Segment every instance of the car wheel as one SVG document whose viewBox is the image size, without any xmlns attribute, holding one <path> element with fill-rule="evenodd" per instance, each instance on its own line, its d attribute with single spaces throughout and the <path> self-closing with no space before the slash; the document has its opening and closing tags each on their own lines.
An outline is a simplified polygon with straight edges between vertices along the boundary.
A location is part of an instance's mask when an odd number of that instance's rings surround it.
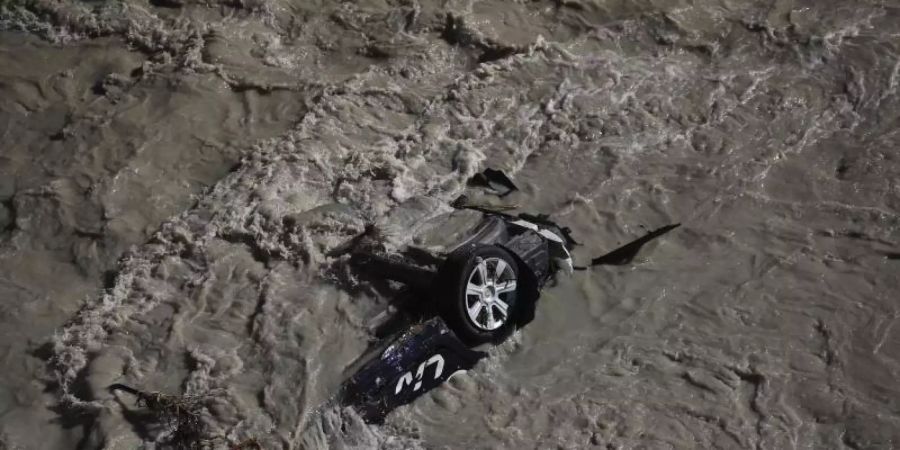
<svg viewBox="0 0 900 450">
<path fill-rule="evenodd" d="M 475 345 L 487 342 L 498 342 L 506 336 L 516 314 L 518 286 L 518 266 L 514 258 L 505 250 L 497 246 L 487 245 L 473 245 L 456 251 L 448 257 L 441 269 L 438 286 L 440 314 L 461 340 L 471 345 Z"/>
</svg>

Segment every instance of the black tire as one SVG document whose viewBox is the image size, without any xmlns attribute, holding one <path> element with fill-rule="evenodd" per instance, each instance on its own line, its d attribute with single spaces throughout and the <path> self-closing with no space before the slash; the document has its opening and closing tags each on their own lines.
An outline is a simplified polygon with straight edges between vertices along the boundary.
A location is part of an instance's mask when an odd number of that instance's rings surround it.
<svg viewBox="0 0 900 450">
<path fill-rule="evenodd" d="M 476 345 L 488 342 L 500 342 L 507 336 L 518 316 L 519 273 L 517 261 L 511 254 L 499 246 L 475 244 L 455 251 L 446 259 L 439 272 L 436 285 L 439 314 L 461 340 L 470 345 Z M 473 288 L 481 288 L 478 294 L 473 294 L 469 287 L 471 282 Z M 481 274 L 483 269 L 486 275 Z"/>
</svg>

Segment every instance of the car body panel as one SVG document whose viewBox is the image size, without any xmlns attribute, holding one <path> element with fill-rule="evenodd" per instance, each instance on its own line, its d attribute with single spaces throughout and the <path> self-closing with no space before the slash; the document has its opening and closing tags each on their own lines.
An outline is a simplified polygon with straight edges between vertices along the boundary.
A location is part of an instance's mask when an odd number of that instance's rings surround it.
<svg viewBox="0 0 900 450">
<path fill-rule="evenodd" d="M 368 423 L 380 423 L 389 412 L 397 407 L 407 404 L 459 373 L 470 369 L 488 354 L 473 350 L 460 341 L 440 317 L 434 317 L 395 338 L 385 350 L 366 364 L 344 384 L 341 394 L 342 404 L 353 407 Z"/>
</svg>

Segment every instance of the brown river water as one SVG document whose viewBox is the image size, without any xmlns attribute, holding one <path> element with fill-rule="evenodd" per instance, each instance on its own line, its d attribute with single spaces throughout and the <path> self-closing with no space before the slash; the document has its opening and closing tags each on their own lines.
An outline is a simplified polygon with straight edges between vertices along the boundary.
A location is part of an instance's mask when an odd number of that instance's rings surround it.
<svg viewBox="0 0 900 450">
<path fill-rule="evenodd" d="M 312 1 L 268 0 L 8 0 L 0 2 L 0 359 L 0 449 L 167 448 L 171 432 L 164 422 L 151 427 L 131 397 L 107 389 L 114 382 L 165 393 L 203 396 L 204 446 L 221 449 L 254 438 L 263 448 L 890 449 L 900 445 L 900 88 L 900 1 L 805 0 Z M 446 211 L 472 175 L 488 166 L 510 172 L 522 190 L 505 199 L 526 212 L 544 212 L 571 228 L 579 242 L 574 258 L 583 262 L 668 222 L 683 226 L 645 248 L 633 264 L 578 272 L 546 286 L 534 321 L 497 347 L 476 368 L 391 414 L 384 425 L 369 425 L 329 402 L 349 368 L 374 339 L 368 321 L 390 302 L 324 253 L 374 223 L 396 249 L 409 241 L 409 229 Z"/>
</svg>

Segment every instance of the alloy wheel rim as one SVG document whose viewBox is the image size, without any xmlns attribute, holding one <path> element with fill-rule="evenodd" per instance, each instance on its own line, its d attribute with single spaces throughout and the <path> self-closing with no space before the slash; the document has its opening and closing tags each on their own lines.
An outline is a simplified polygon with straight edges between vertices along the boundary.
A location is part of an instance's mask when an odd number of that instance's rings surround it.
<svg viewBox="0 0 900 450">
<path fill-rule="evenodd" d="M 514 294 L 516 287 L 515 273 L 510 265 L 500 257 L 489 257 L 487 258 L 476 258 L 476 264 L 469 276 L 467 281 L 465 299 L 465 306 L 469 320 L 480 330 L 493 331 L 503 326 L 509 318 L 509 298 Z"/>
</svg>

